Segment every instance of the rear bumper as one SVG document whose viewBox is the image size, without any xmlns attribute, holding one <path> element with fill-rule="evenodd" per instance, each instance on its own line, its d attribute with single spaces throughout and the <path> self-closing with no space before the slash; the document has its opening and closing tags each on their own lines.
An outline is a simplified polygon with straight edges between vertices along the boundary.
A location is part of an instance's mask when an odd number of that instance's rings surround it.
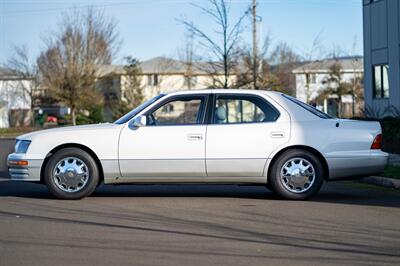
<svg viewBox="0 0 400 266">
<path fill-rule="evenodd" d="M 372 150 L 369 154 L 364 156 L 344 157 L 327 158 L 327 161 L 329 169 L 329 180 L 348 179 L 373 175 L 379 174 L 383 172 L 387 164 L 388 160 L 388 154 L 379 150 Z"/>
<path fill-rule="evenodd" d="M 21 154 L 13 153 L 9 155 L 7 161 L 9 174 L 12 180 L 19 181 L 40 181 L 40 171 L 43 160 L 34 160 L 26 158 L 26 154 Z"/>
</svg>

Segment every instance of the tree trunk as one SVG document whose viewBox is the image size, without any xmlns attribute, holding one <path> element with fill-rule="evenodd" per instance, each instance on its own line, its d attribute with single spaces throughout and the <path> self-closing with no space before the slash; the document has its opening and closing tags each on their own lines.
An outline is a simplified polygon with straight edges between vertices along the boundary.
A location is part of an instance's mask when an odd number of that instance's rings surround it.
<svg viewBox="0 0 400 266">
<path fill-rule="evenodd" d="M 224 59 L 224 86 L 223 86 L 226 90 L 228 87 L 228 80 L 229 76 L 228 69 L 228 61 L 226 53 L 223 57 Z"/>
<path fill-rule="evenodd" d="M 305 76 L 305 81 L 306 85 L 305 83 L 306 93 L 305 91 L 306 95 L 306 103 L 309 104 L 310 99 L 310 95 L 309 91 L 310 91 L 309 85 L 310 83 L 310 79 L 309 74 L 306 73 Z"/>
<path fill-rule="evenodd" d="M 33 103 L 31 103 L 30 110 L 30 115 L 29 113 L 30 119 L 30 126 L 33 127 L 35 126 L 35 122 L 34 109 Z"/>
<path fill-rule="evenodd" d="M 352 116 L 354 119 L 355 115 L 355 97 L 354 92 L 353 90 L 352 101 Z"/>
<path fill-rule="evenodd" d="M 30 119 L 30 126 L 33 127 L 35 126 L 35 121 L 34 110 L 34 106 L 32 88 L 31 89 L 30 95 L 29 93 L 31 103 L 30 104 L 30 115 L 29 113 Z"/>
<path fill-rule="evenodd" d="M 74 107 L 71 107 L 71 115 L 72 125 L 75 126 L 76 126 L 76 112 Z"/>
<path fill-rule="evenodd" d="M 34 94 L 38 86 L 37 84 L 38 84 L 36 77 L 33 82 L 34 85 L 30 88 L 30 90 L 29 94 L 31 103 L 30 106 L 30 119 L 31 119 L 30 123 L 31 127 L 35 127 L 36 125 L 34 108 L 35 106 L 35 96 Z"/>
</svg>

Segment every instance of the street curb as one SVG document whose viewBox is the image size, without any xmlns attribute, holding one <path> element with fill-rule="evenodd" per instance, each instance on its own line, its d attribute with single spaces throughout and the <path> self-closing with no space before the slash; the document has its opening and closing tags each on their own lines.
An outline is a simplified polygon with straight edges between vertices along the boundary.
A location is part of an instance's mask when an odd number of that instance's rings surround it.
<svg viewBox="0 0 400 266">
<path fill-rule="evenodd" d="M 400 189 L 400 180 L 396 179 L 378 176 L 369 176 L 371 177 L 366 177 L 360 180 L 361 183 L 365 183 L 375 185 L 389 188 Z"/>
</svg>

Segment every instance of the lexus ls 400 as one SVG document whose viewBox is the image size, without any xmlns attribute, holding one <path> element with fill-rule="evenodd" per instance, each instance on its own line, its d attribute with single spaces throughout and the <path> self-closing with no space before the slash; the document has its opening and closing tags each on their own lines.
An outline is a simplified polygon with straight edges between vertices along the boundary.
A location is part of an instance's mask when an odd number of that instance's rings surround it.
<svg viewBox="0 0 400 266">
<path fill-rule="evenodd" d="M 113 123 L 59 128 L 39 131 L 23 135 L 17 138 L 15 150 L 8 158 L 9 173 L 13 180 L 45 183 L 54 197 L 65 199 L 79 199 L 91 194 L 101 182 L 108 184 L 132 183 L 137 184 L 193 183 L 222 184 L 249 184 L 266 186 L 281 197 L 288 199 L 304 199 L 316 194 L 324 181 L 365 176 L 382 172 L 387 162 L 388 155 L 381 151 L 381 128 L 378 122 L 357 121 L 334 118 L 292 97 L 276 92 L 244 90 L 198 90 L 161 94 L 147 101 Z"/>
</svg>

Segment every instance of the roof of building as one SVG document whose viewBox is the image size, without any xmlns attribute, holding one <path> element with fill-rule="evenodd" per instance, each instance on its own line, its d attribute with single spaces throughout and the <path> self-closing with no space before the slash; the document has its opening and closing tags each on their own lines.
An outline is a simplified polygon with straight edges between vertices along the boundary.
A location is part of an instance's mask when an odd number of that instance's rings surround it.
<svg viewBox="0 0 400 266">
<path fill-rule="evenodd" d="M 294 74 L 309 73 L 324 73 L 329 71 L 332 66 L 336 63 L 340 63 L 343 72 L 354 72 L 355 69 L 357 73 L 358 72 L 363 72 L 364 67 L 363 66 L 363 57 L 359 56 L 352 57 L 330 58 L 318 60 L 306 63 L 296 68 L 292 71 Z"/>
<path fill-rule="evenodd" d="M 170 58 L 162 57 L 156 57 L 139 63 L 143 75 L 144 74 L 182 74 L 186 73 L 188 68 L 187 64 L 183 61 L 178 60 Z M 112 75 L 121 75 L 125 74 L 124 65 L 101 65 L 98 69 L 97 76 L 102 77 Z M 192 67 L 191 72 L 195 75 L 199 75 L 211 73 L 222 73 L 222 68 L 219 70 L 213 70 L 209 63 L 203 62 L 197 62 L 192 62 Z"/>
<path fill-rule="evenodd" d="M 0 80 L 17 79 L 22 77 L 18 72 L 12 69 L 3 67 L 0 67 Z"/>
</svg>

